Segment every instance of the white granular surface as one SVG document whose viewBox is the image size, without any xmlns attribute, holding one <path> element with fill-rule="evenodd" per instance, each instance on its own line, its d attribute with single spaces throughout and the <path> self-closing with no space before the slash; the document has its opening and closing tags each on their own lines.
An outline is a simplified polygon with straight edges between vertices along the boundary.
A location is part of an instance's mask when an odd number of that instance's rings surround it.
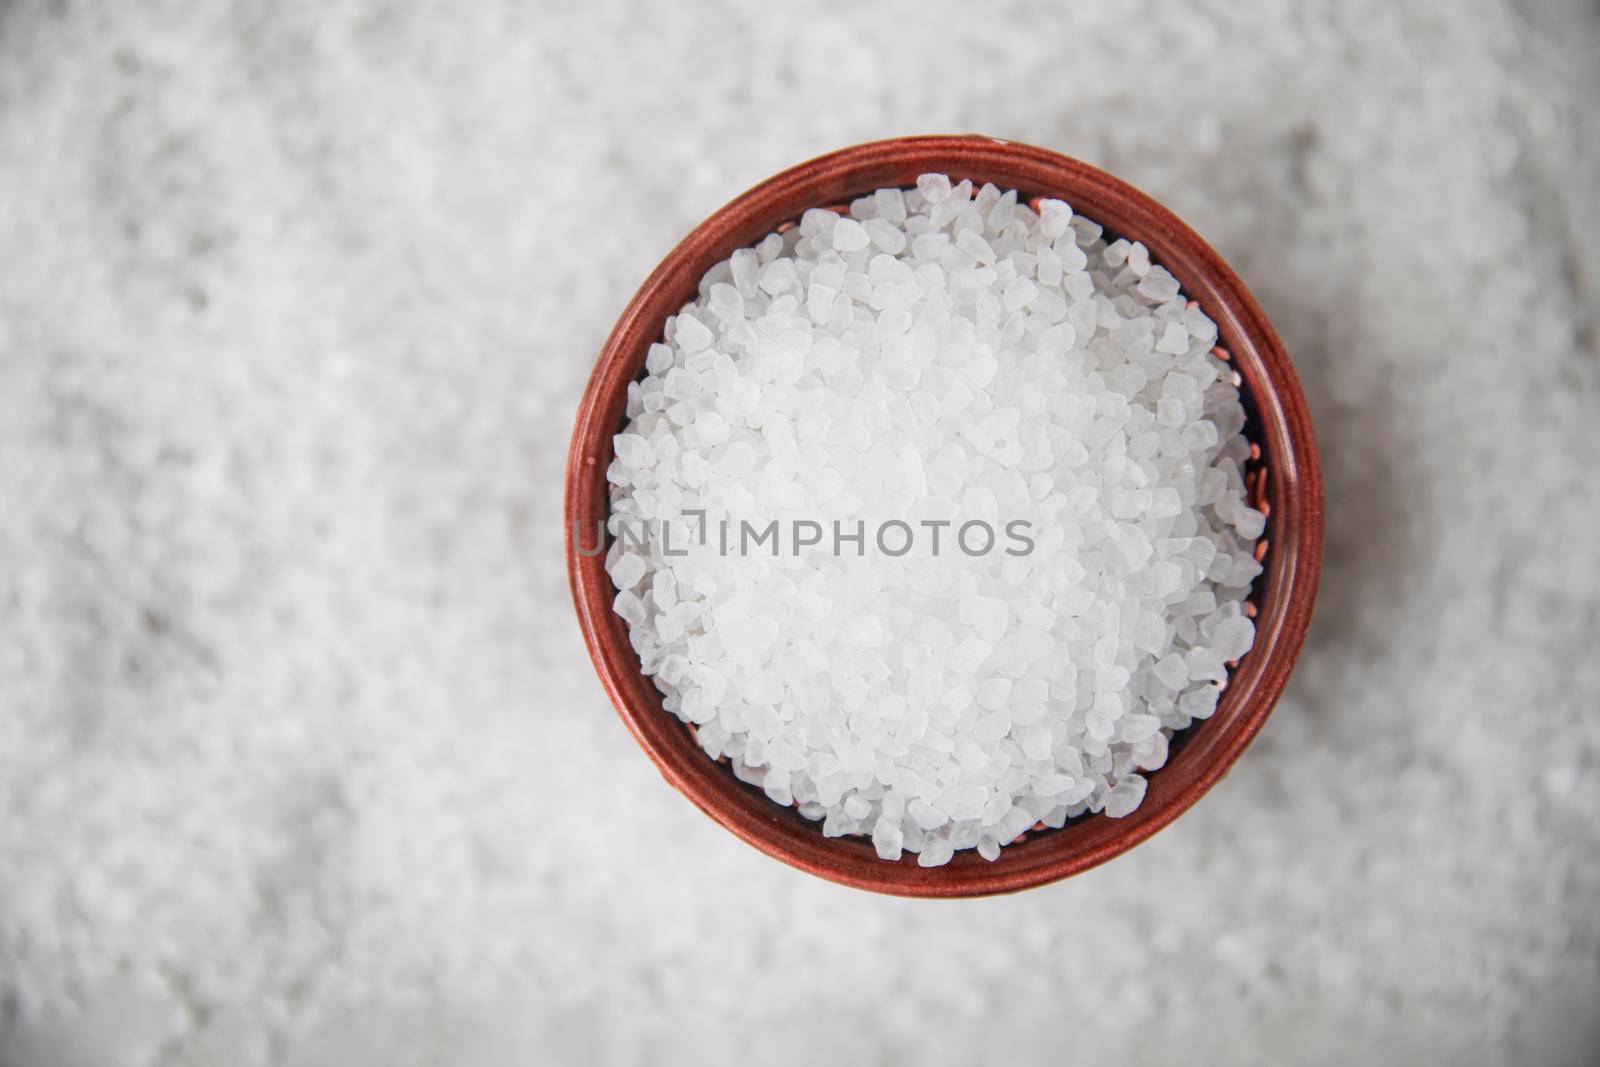
<svg viewBox="0 0 1600 1067">
<path fill-rule="evenodd" d="M 1595 656 L 1599 463 L 1600 27 L 1586 0 L 1183 4 L 715 4 L 55 3 L 0 4 L 0 1060 L 7 1067 L 615 1064 L 997 1062 L 1590 1064 L 1600 1031 L 1600 657 Z M 946 903 L 879 899 L 803 876 L 741 844 L 673 792 L 640 754 L 598 686 L 573 620 L 561 550 L 560 485 L 574 408 L 596 353 L 631 292 L 682 234 L 742 188 L 819 151 L 899 132 L 978 130 L 1054 147 L 1108 168 L 1164 201 L 1220 250 L 1259 298 L 1296 362 L 1316 420 L 1329 488 L 1327 570 L 1307 648 L 1279 708 L 1233 772 L 1168 830 L 1102 869 L 1016 898 Z"/>
<path fill-rule="evenodd" d="M 669 712 L 694 725 L 699 746 L 780 805 L 794 804 L 828 836 L 869 834 L 880 858 L 938 866 L 971 847 L 991 861 L 1022 832 L 1091 812 L 1124 818 L 1143 802 L 1147 773 L 1165 765 L 1171 734 L 1213 714 L 1228 664 L 1250 650 L 1255 632 L 1242 603 L 1261 567 L 1252 554 L 1265 517 L 1244 501 L 1245 416 L 1232 370 L 1212 353 L 1218 330 L 1141 243 L 1113 237 L 1057 199 L 1024 205 L 1016 191 L 925 173 L 912 189 L 884 188 L 854 201 L 845 216 L 820 208 L 709 270 L 692 305 L 671 317 L 628 396 L 628 424 L 614 440 L 608 567 L 631 641 Z"/>
</svg>

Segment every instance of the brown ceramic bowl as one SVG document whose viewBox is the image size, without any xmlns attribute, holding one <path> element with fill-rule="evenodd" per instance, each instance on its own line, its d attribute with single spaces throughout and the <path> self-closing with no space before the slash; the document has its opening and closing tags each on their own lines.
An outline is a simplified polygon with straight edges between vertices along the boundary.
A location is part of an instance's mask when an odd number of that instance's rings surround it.
<svg viewBox="0 0 1600 1067">
<path fill-rule="evenodd" d="M 1000 893 L 1042 885 L 1092 868 L 1145 840 L 1191 806 L 1228 771 L 1261 727 L 1289 677 L 1309 623 L 1320 572 L 1324 525 L 1322 481 L 1311 421 L 1293 368 L 1270 324 L 1245 287 L 1212 249 L 1165 207 L 1114 177 L 1075 160 L 1038 148 L 980 136 L 936 136 L 887 140 L 837 151 L 773 176 L 713 214 L 673 249 L 629 303 L 601 352 L 577 414 L 565 481 L 567 564 L 580 625 L 600 678 L 621 716 L 666 779 L 710 816 L 759 850 L 802 870 L 853 887 L 909 896 L 948 897 Z M 1147 796 L 1135 813 L 1120 819 L 1087 814 L 1056 830 L 1036 828 L 990 863 L 968 849 L 942 867 L 922 869 L 910 853 L 897 862 L 882 861 L 864 837 L 826 838 L 817 824 L 775 804 L 700 751 L 687 725 L 665 710 L 629 643 L 624 622 L 610 610 L 614 592 L 600 556 L 575 553 L 571 530 L 591 531 L 608 513 L 607 467 L 612 458 L 612 437 L 623 428 L 626 385 L 641 376 L 648 346 L 662 338 L 664 320 L 696 296 L 699 280 L 710 267 L 815 207 L 835 206 L 884 186 L 908 187 L 929 171 L 1064 200 L 1114 234 L 1142 241 L 1219 327 L 1219 347 L 1237 370 L 1249 421 L 1245 431 L 1259 452 L 1248 476 L 1251 494 L 1269 519 L 1257 552 L 1265 567 L 1251 594 L 1258 634 L 1254 648 L 1232 669 L 1216 713 L 1174 737 L 1168 764 L 1150 775 Z"/>
</svg>

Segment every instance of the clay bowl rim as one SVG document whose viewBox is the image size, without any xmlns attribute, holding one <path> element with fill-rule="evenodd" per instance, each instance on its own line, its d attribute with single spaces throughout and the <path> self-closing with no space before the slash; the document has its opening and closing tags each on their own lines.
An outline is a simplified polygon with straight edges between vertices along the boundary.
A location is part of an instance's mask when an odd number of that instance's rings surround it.
<svg viewBox="0 0 1600 1067">
<path fill-rule="evenodd" d="M 1322 478 L 1309 412 L 1293 367 L 1270 323 L 1244 285 L 1211 247 L 1162 204 L 1103 171 L 1043 148 L 977 135 L 896 138 L 844 148 L 785 170 L 733 200 L 692 230 L 654 270 L 622 313 L 602 349 L 578 409 L 566 472 L 563 515 L 569 579 L 581 630 L 598 675 L 623 721 L 669 783 L 712 818 L 760 851 L 808 873 L 854 888 L 910 897 L 982 896 L 1040 886 L 1083 872 L 1131 849 L 1184 813 L 1230 769 L 1259 731 L 1286 683 L 1304 642 L 1320 576 L 1324 531 Z M 592 548 L 595 527 L 610 511 L 605 471 L 612 458 L 611 437 L 622 428 L 627 384 L 640 376 L 648 346 L 661 338 L 665 320 L 692 300 L 707 269 L 813 207 L 836 205 L 888 185 L 907 187 L 927 171 L 1061 199 L 1116 234 L 1142 241 L 1218 326 L 1219 342 L 1239 373 L 1250 421 L 1246 431 L 1261 452 L 1252 472 L 1252 493 L 1269 507 L 1262 572 L 1252 593 L 1258 632 L 1255 647 L 1233 668 L 1214 715 L 1176 736 L 1167 766 L 1148 775 L 1149 787 L 1141 808 L 1121 819 L 1089 814 L 1007 847 L 993 864 L 967 849 L 943 867 L 921 868 L 909 852 L 898 862 L 881 861 L 865 838 L 830 838 L 792 809 L 781 808 L 704 754 L 686 725 L 664 710 L 628 641 L 625 623 L 610 610 L 614 591 L 603 567 L 604 555 L 583 556 L 575 532 L 588 531 L 584 545 Z"/>
</svg>

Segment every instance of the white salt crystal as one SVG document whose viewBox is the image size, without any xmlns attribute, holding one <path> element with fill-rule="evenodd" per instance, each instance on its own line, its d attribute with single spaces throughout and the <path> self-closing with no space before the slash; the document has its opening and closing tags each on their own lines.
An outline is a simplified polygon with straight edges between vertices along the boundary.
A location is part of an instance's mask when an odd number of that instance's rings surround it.
<svg viewBox="0 0 1600 1067">
<path fill-rule="evenodd" d="M 1223 658 L 1214 648 L 1196 647 L 1190 650 L 1185 657 L 1186 667 L 1192 679 L 1220 681 L 1225 675 Z"/>
<path fill-rule="evenodd" d="M 646 359 L 646 371 L 653 376 L 662 374 L 673 365 L 673 350 L 665 344 L 656 343 L 651 345 Z"/>
<path fill-rule="evenodd" d="M 679 315 L 676 320 L 675 340 L 685 352 L 695 352 L 705 347 L 713 337 L 711 331 L 694 316 L 685 313 Z"/>
<path fill-rule="evenodd" d="M 769 261 L 761 270 L 757 285 L 760 290 L 774 296 L 784 293 L 793 282 L 796 272 L 792 260 L 779 258 Z"/>
<path fill-rule="evenodd" d="M 631 589 L 643 578 L 646 572 L 645 561 L 638 554 L 626 554 L 619 557 L 609 570 L 609 574 L 617 587 L 622 590 Z"/>
<path fill-rule="evenodd" d="M 741 249 L 734 252 L 730 260 L 730 271 L 734 286 L 747 298 L 755 295 L 760 266 L 759 259 L 752 249 Z"/>
<path fill-rule="evenodd" d="M 637 627 L 642 625 L 646 616 L 644 605 L 640 598 L 624 588 L 613 601 L 613 610 L 631 626 Z"/>
<path fill-rule="evenodd" d="M 857 251 L 866 247 L 870 242 L 869 234 L 862 224 L 853 219 L 843 218 L 832 230 L 832 243 L 834 248 L 841 252 Z"/>
<path fill-rule="evenodd" d="M 751 445 L 741 440 L 729 445 L 717 461 L 715 467 L 719 474 L 733 478 L 740 478 L 750 473 L 754 468 L 758 460 L 757 454 Z"/>
<path fill-rule="evenodd" d="M 1002 233 L 1010 224 L 1015 214 L 1018 197 L 1015 190 L 1011 190 L 1004 193 L 989 211 L 987 222 L 988 230 L 996 234 Z"/>
<path fill-rule="evenodd" d="M 682 400 L 694 397 L 701 391 L 702 383 L 699 375 L 683 367 L 674 367 L 666 372 L 663 379 L 663 392 L 671 400 Z"/>
<path fill-rule="evenodd" d="M 721 415 L 713 411 L 700 411 L 695 415 L 694 426 L 698 442 L 702 445 L 713 445 L 722 443 L 728 439 L 729 431 L 726 419 Z M 702 458 L 700 453 L 690 453 L 696 458 Z"/>
<path fill-rule="evenodd" d="M 882 859 L 893 861 L 901 858 L 904 835 L 897 822 L 892 822 L 887 818 L 880 816 L 874 824 L 872 839 L 877 855 Z"/>
<path fill-rule="evenodd" d="M 1142 802 L 1147 785 L 1147 780 L 1138 775 L 1125 775 L 1107 795 L 1104 812 L 1110 818 L 1122 818 L 1132 813 Z"/>
<path fill-rule="evenodd" d="M 1118 738 L 1129 745 L 1137 745 L 1145 741 L 1159 730 L 1161 723 L 1157 716 L 1146 714 L 1128 714 L 1118 721 Z"/>
<path fill-rule="evenodd" d="M 929 204 L 936 204 L 949 198 L 951 191 L 951 183 L 947 176 L 940 174 L 924 174 L 917 179 L 916 185 L 918 191 Z"/>
<path fill-rule="evenodd" d="M 998 369 L 998 361 L 993 355 L 985 354 L 967 363 L 962 369 L 962 373 L 966 380 L 976 387 L 984 388 L 991 382 Z"/>
<path fill-rule="evenodd" d="M 946 824 L 949 820 L 948 814 L 919 797 L 910 801 L 907 807 L 907 813 L 919 828 L 924 831 L 934 830 Z"/>
<path fill-rule="evenodd" d="M 1262 573 L 1263 568 L 1262 564 L 1250 555 L 1241 555 L 1234 560 L 1227 577 L 1223 580 L 1226 585 L 1242 589 L 1247 589 L 1256 577 Z"/>
<path fill-rule="evenodd" d="M 1088 316 L 1088 326 L 1077 325 L 1077 320 L 1073 320 L 1080 334 L 1092 333 L 1095 325 L 1094 305 L 1087 302 L 1094 292 L 1094 281 L 1090 274 L 1081 270 L 1066 275 L 1063 283 L 1066 294 L 1074 303 L 1074 307 L 1087 307 L 1089 311 L 1082 313 Z"/>
<path fill-rule="evenodd" d="M 1214 685 L 1206 684 L 1190 690 L 1182 694 L 1178 701 L 1178 708 L 1185 714 L 1198 719 L 1207 718 L 1215 711 L 1221 691 Z"/>
<path fill-rule="evenodd" d="M 1151 265 L 1147 247 L 1141 242 L 1134 242 L 1127 250 L 1127 261 L 1129 269 L 1137 276 L 1142 277 L 1148 273 Z"/>
<path fill-rule="evenodd" d="M 1254 642 L 1255 628 L 1250 620 L 1242 616 L 1233 616 L 1218 623 L 1212 634 L 1213 651 L 1225 661 L 1232 661 L 1240 658 L 1250 649 Z"/>
<path fill-rule="evenodd" d="M 1182 354 L 1187 351 L 1189 342 L 1187 331 L 1181 323 L 1175 322 L 1168 322 L 1165 327 L 1155 347 L 1157 351 L 1169 354 Z"/>
<path fill-rule="evenodd" d="M 976 699 L 980 707 L 991 710 L 997 710 L 1005 707 L 1012 691 L 1013 685 L 1011 679 L 1001 678 L 993 678 L 983 683 L 978 689 Z"/>
<path fill-rule="evenodd" d="M 1165 303 L 1175 298 L 1180 290 L 1179 283 L 1168 273 L 1160 267 L 1153 267 L 1147 275 L 1141 279 L 1136 288 L 1137 293 L 1153 303 Z M 1188 331 L 1206 335 L 1214 338 L 1216 334 L 1215 326 L 1202 316 L 1203 324 L 1197 323 L 1199 330 L 1191 329 Z M 1186 314 L 1185 326 L 1189 320 Z"/>
<path fill-rule="evenodd" d="M 1142 770 L 1155 770 L 1165 765 L 1169 752 L 1169 743 L 1166 734 L 1157 731 L 1144 742 L 1134 745 L 1131 754 L 1134 766 Z"/>
<path fill-rule="evenodd" d="M 1169 653 L 1154 664 L 1153 673 L 1165 686 L 1175 691 L 1181 690 L 1188 682 L 1188 671 L 1182 656 L 1175 653 Z"/>
<path fill-rule="evenodd" d="M 1059 774 L 1047 774 L 1037 779 L 1034 784 L 1034 791 L 1041 796 L 1056 796 L 1075 788 L 1076 780 L 1071 776 Z"/>
<path fill-rule="evenodd" d="M 998 711 L 994 711 L 980 717 L 973 729 L 973 736 L 980 740 L 993 741 L 1005 737 L 1011 728 L 1011 721 L 1009 713 L 1003 709 Z"/>
<path fill-rule="evenodd" d="M 1030 759 L 1039 760 L 1049 758 L 1055 737 L 1049 729 L 1036 729 L 1025 734 L 1022 743 L 1022 749 L 1025 756 Z"/>
<path fill-rule="evenodd" d="M 1007 626 L 1007 609 L 1005 603 L 994 597 L 976 595 L 961 601 L 958 614 L 959 620 L 964 624 L 972 627 L 980 639 L 991 645 L 997 643 L 1004 634 Z"/>
<path fill-rule="evenodd" d="M 614 450 L 619 461 L 633 469 L 642 469 L 654 464 L 654 453 L 649 444 L 644 438 L 636 434 L 627 433 L 618 435 L 613 440 Z"/>
<path fill-rule="evenodd" d="M 986 266 L 995 264 L 997 258 L 994 250 L 990 243 L 974 230 L 962 230 L 956 237 L 955 242 L 957 247 L 971 256 L 979 263 Z"/>
<path fill-rule="evenodd" d="M 743 298 L 736 287 L 725 283 L 717 283 L 711 287 L 708 298 L 710 309 L 721 319 L 725 321 L 742 318 Z"/>
<path fill-rule="evenodd" d="M 1038 288 L 1032 281 L 1024 277 L 1017 277 L 1008 284 L 1002 294 L 1003 305 L 1009 311 L 1014 311 L 1028 305 L 1038 293 Z"/>
<path fill-rule="evenodd" d="M 907 216 L 904 193 L 901 189 L 891 187 L 876 191 L 874 195 L 879 218 L 899 229 L 905 223 Z"/>
<path fill-rule="evenodd" d="M 891 255 L 900 253 L 906 247 L 907 239 L 902 229 L 882 218 L 867 220 L 862 226 L 871 241 L 876 247 Z"/>
<path fill-rule="evenodd" d="M 1253 540 L 1260 537 L 1265 528 L 1265 515 L 1260 511 L 1253 508 L 1242 507 L 1235 514 L 1234 525 L 1239 535 L 1247 540 Z"/>
<path fill-rule="evenodd" d="M 1036 821 L 1036 817 L 1024 807 L 1020 805 L 1015 805 L 1001 819 L 999 825 L 999 835 L 1002 840 L 1011 841 L 1024 832 Z"/>
<path fill-rule="evenodd" d="M 1040 202 L 1040 227 L 1043 238 L 1054 241 L 1068 231 L 1072 217 L 1071 208 L 1063 201 L 1046 198 Z"/>
</svg>

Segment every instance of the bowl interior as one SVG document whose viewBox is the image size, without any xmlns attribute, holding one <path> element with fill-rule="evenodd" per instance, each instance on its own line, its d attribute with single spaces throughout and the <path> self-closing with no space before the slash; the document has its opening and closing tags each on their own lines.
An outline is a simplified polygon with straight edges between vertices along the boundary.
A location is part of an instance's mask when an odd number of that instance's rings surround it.
<svg viewBox="0 0 1600 1067">
<path fill-rule="evenodd" d="M 816 875 L 855 887 L 912 896 L 963 896 L 1012 891 L 1053 881 L 1096 865 L 1144 840 L 1182 812 L 1223 775 L 1256 734 L 1285 683 L 1305 635 L 1320 569 L 1323 518 L 1321 482 L 1309 415 L 1291 364 L 1255 300 L 1211 248 L 1161 205 L 1101 171 L 1049 151 L 983 137 L 927 137 L 873 143 L 833 153 L 779 174 L 726 206 L 691 233 L 651 275 L 623 313 L 600 357 L 579 410 L 568 466 L 565 503 L 569 574 L 581 626 L 600 677 L 625 722 L 668 781 L 719 822 L 766 853 Z M 1085 814 L 1059 829 L 1030 833 L 991 863 L 968 849 L 940 868 L 920 868 L 910 853 L 897 862 L 882 861 L 865 838 L 825 838 L 818 824 L 774 803 L 700 751 L 689 727 L 666 710 L 629 644 L 625 623 L 610 610 L 614 594 L 601 554 L 586 557 L 573 550 L 579 530 L 587 547 L 610 509 L 605 471 L 612 458 L 612 437 L 624 427 L 627 384 L 641 376 L 649 344 L 661 340 L 665 319 L 695 298 L 701 277 L 712 266 L 814 207 L 834 206 L 888 185 L 908 187 L 929 171 L 1015 189 L 1024 197 L 1055 196 L 1117 235 L 1142 241 L 1218 326 L 1219 344 L 1236 370 L 1248 421 L 1245 432 L 1260 452 L 1249 471 L 1251 497 L 1268 515 L 1258 555 L 1265 568 L 1250 593 L 1257 627 L 1256 645 L 1233 669 L 1214 716 L 1174 736 L 1167 765 L 1150 775 L 1141 808 L 1121 819 Z"/>
</svg>

